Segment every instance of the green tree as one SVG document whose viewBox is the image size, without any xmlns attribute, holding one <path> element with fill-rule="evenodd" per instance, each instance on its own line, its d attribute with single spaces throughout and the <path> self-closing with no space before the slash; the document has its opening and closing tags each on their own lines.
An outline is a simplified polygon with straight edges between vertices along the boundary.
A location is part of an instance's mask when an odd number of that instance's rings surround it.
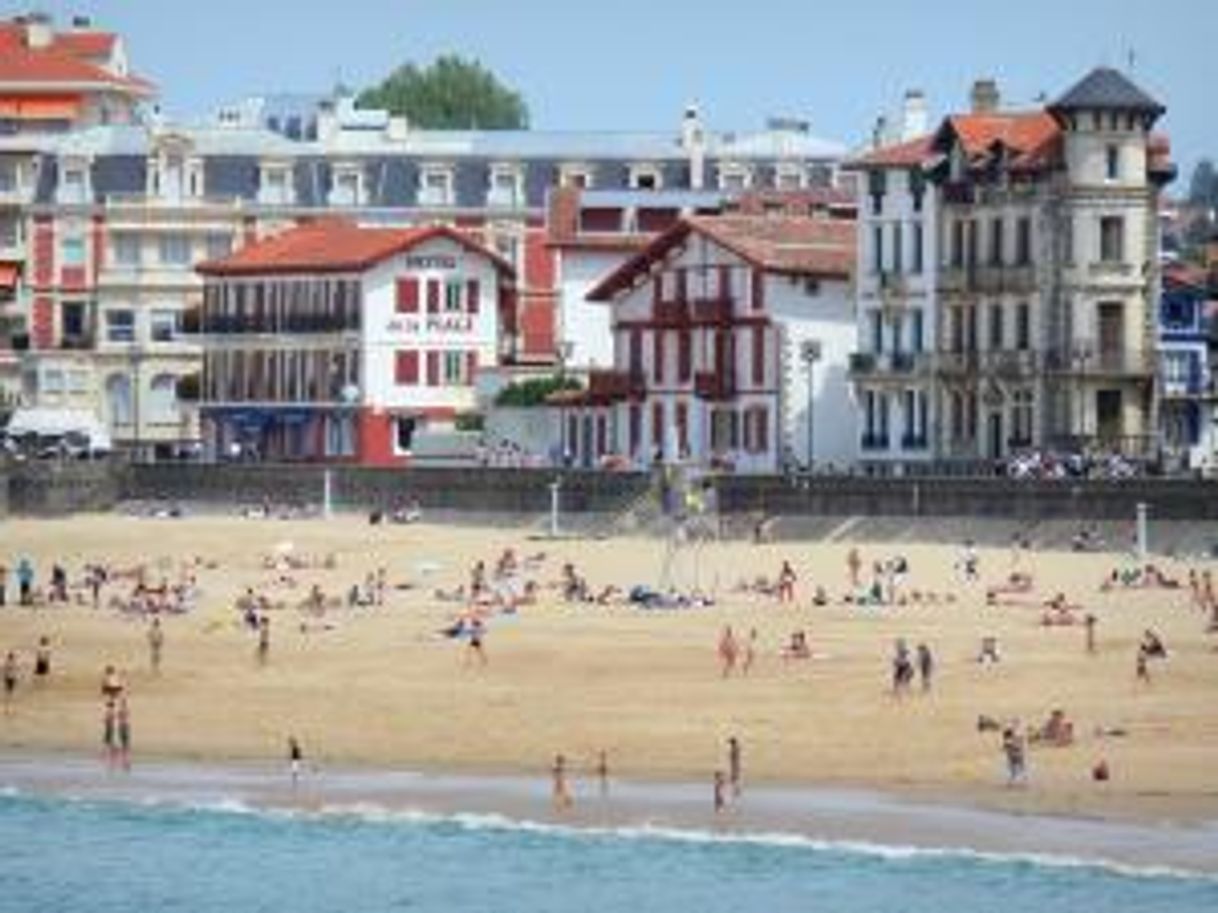
<svg viewBox="0 0 1218 913">
<path fill-rule="evenodd" d="M 405 116 L 412 125 L 427 129 L 526 129 L 529 121 L 528 108 L 521 94 L 504 84 L 477 60 L 467 60 L 457 55 L 442 55 L 422 69 L 411 63 L 403 64 L 378 85 L 364 90 L 357 99 L 358 107 L 387 109 L 392 114 Z"/>
</svg>

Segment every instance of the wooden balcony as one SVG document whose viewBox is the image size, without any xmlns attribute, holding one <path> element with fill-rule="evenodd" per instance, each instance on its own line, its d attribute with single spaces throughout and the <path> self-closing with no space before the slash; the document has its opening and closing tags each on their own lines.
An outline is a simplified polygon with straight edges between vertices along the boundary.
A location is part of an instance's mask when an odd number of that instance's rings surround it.
<svg viewBox="0 0 1218 913">
<path fill-rule="evenodd" d="M 592 370 L 588 376 L 588 397 L 593 400 L 607 402 L 635 398 L 641 398 L 645 395 L 646 385 L 644 375 L 640 372 L 605 370 Z"/>
<path fill-rule="evenodd" d="M 694 388 L 696 395 L 705 399 L 719 401 L 732 399 L 736 394 L 736 384 L 734 375 L 729 372 L 722 373 L 710 371 L 695 372 L 694 379 Z"/>
<path fill-rule="evenodd" d="M 691 302 L 693 319 L 697 322 L 719 324 L 731 324 L 733 309 L 733 299 L 728 297 L 695 299 Z"/>
</svg>

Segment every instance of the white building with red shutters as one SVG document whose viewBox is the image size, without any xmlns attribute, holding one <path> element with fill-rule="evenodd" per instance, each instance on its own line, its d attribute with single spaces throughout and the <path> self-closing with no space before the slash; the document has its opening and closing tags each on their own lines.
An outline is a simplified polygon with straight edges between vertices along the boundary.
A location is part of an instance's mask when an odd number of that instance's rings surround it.
<svg viewBox="0 0 1218 913">
<path fill-rule="evenodd" d="M 409 461 L 416 436 L 426 430 L 451 429 L 457 416 L 475 408 L 474 379 L 480 367 L 497 364 L 514 306 L 514 274 L 508 262 L 454 229 L 439 226 L 409 229 L 363 228 L 347 220 L 326 218 L 294 228 L 197 268 L 205 281 L 201 327 L 203 348 L 202 419 L 204 440 L 217 456 L 238 452 L 276 460 L 332 460 L 382 466 Z"/>
<path fill-rule="evenodd" d="M 857 444 L 847 362 L 855 343 L 853 296 L 854 226 L 848 221 L 780 215 L 729 215 L 684 218 L 590 290 L 588 300 L 604 302 L 611 310 L 614 369 L 591 372 L 587 391 L 555 400 L 562 413 L 562 449 L 576 465 L 593 466 L 622 457 L 638 466 L 660 458 L 747 472 L 773 472 L 789 464 L 846 465 L 855 460 Z"/>
</svg>

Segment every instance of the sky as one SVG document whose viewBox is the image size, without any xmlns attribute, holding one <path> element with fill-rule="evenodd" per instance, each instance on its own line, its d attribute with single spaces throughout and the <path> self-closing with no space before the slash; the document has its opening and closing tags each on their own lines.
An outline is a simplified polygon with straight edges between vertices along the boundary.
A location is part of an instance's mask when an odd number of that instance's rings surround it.
<svg viewBox="0 0 1218 913">
<path fill-rule="evenodd" d="M 405 60 L 424 62 L 445 51 L 477 57 L 527 98 L 534 127 L 544 129 L 675 129 L 686 103 L 696 102 L 710 128 L 744 130 L 761 126 L 768 115 L 790 115 L 809 120 L 815 134 L 853 146 L 867 138 L 879 112 L 895 113 L 906 88 L 927 92 L 933 117 L 966 107 L 969 86 L 978 75 L 996 77 L 1005 102 L 1029 105 L 1041 92 L 1055 98 L 1095 65 L 1132 66 L 1132 76 L 1170 109 L 1160 127 L 1170 133 L 1182 176 L 1180 189 L 1198 158 L 1218 155 L 1218 108 L 1210 94 L 1218 84 L 1218 2 L 1203 0 L 1030 0 L 996 6 L 981 0 L 857 0 L 829 3 L 812 0 L 599 0 L 192 0 L 46 0 L 17 3 L 0 0 L 7 17 L 36 5 L 64 23 L 75 13 L 124 35 L 134 69 L 160 84 L 163 110 L 174 116 L 203 115 L 222 103 L 269 91 L 324 91 L 340 81 L 359 88 L 375 82 Z"/>
</svg>

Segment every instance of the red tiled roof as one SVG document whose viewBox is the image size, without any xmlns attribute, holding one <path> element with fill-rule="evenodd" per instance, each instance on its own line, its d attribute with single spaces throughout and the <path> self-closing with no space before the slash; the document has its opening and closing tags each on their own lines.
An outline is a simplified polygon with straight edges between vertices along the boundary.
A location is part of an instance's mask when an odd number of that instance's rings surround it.
<svg viewBox="0 0 1218 913">
<path fill-rule="evenodd" d="M 718 215 L 714 216 L 695 216 L 684 219 L 652 241 L 648 246 L 604 279 L 586 295 L 589 300 L 607 301 L 632 284 L 636 277 L 695 232 L 705 236 L 760 270 L 786 274 L 848 279 L 854 270 L 856 230 L 852 221 L 789 216 Z"/>
<path fill-rule="evenodd" d="M 923 163 L 932 155 L 934 136 L 928 134 L 911 140 L 875 149 L 848 162 L 846 167 L 859 168 L 911 167 Z"/>
<path fill-rule="evenodd" d="M 1024 112 L 975 113 L 952 115 L 945 119 L 935 136 L 934 147 L 945 152 L 947 140 L 954 138 L 959 142 L 967 158 L 971 160 L 983 159 L 1001 148 L 1009 158 L 1011 170 L 1019 171 L 1040 170 L 1061 160 L 1061 129 L 1054 117 L 1044 110 Z"/>
<path fill-rule="evenodd" d="M 151 92 L 154 87 L 150 82 L 135 76 L 120 76 L 105 69 L 90 58 L 107 57 L 116 38 L 113 34 L 96 32 L 75 32 L 55 35 L 48 47 L 32 48 L 26 45 L 24 26 L 13 22 L 0 23 L 0 83 L 63 83 L 106 84 L 142 93 Z"/>
<path fill-rule="evenodd" d="M 388 257 L 411 249 L 432 238 L 448 238 L 475 253 L 489 258 L 502 273 L 515 275 L 511 265 L 496 253 L 476 243 L 465 235 L 447 226 L 429 226 L 413 228 L 365 228 L 343 218 L 325 218 L 304 223 L 239 250 L 227 258 L 200 263 L 196 268 L 202 275 L 254 275 L 291 272 L 355 272 L 365 270 Z"/>
</svg>

